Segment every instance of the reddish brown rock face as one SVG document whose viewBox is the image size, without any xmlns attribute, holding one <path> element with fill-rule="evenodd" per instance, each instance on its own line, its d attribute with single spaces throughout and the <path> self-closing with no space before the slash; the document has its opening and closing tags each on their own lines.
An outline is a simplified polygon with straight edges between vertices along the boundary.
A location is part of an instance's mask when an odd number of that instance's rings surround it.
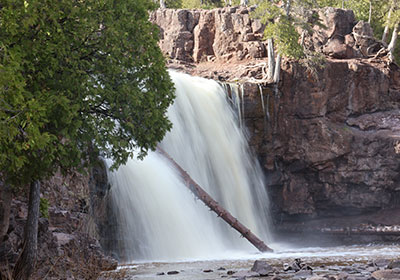
<svg viewBox="0 0 400 280">
<path fill-rule="evenodd" d="M 317 11 L 328 29 L 316 29 L 312 37 L 306 38 L 305 43 L 311 48 L 324 54 L 327 59 L 326 65 L 313 77 L 299 62 L 283 61 L 280 85 L 263 85 L 264 113 L 258 84 L 246 82 L 250 78 L 260 78 L 266 60 L 265 43 L 261 38 L 263 26 L 248 16 L 249 10 L 244 8 L 226 8 L 207 11 L 157 11 L 152 17 L 164 33 L 176 34 L 169 37 L 164 36 L 160 44 L 165 53 L 171 54 L 173 49 L 183 49 L 180 39 L 186 31 L 193 33 L 193 49 L 187 48 L 182 59 L 175 55 L 169 64 L 191 74 L 222 80 L 239 80 L 245 82 L 244 111 L 245 121 L 248 127 L 250 144 L 264 168 L 272 203 L 272 212 L 277 228 L 300 222 L 320 221 L 316 225 L 356 226 L 363 223 L 400 224 L 400 191 L 400 69 L 385 58 L 372 58 L 371 51 L 377 53 L 371 46 L 379 47 L 371 36 L 373 32 L 367 23 L 356 22 L 352 11 L 329 8 Z M 176 13 L 184 13 L 176 27 L 168 24 Z M 389 215 L 383 213 L 384 209 L 392 209 Z M 186 25 L 184 18 L 190 19 Z"/>
<path fill-rule="evenodd" d="M 251 19 L 249 13 L 252 8 L 236 7 L 210 10 L 176 10 L 168 9 L 158 10 L 151 15 L 151 20 L 160 27 L 161 34 L 160 47 L 168 58 L 188 62 L 203 62 L 217 59 L 222 61 L 235 60 L 241 60 L 247 58 L 261 58 L 266 56 L 264 43 L 261 41 L 264 28 L 259 21 Z"/>
<path fill-rule="evenodd" d="M 257 87 L 248 87 L 245 103 L 245 114 L 251 137 L 250 142 L 261 161 L 268 179 L 270 191 L 274 202 L 274 214 L 282 219 L 290 220 L 302 215 L 308 219 L 313 218 L 348 215 L 373 212 L 385 208 L 399 207 L 400 187 L 400 158 L 395 148 L 400 138 L 400 89 L 395 78 L 400 70 L 396 67 L 387 67 L 384 63 L 376 64 L 366 63 L 362 61 L 329 61 L 324 70 L 314 80 L 307 77 L 306 70 L 296 64 L 287 64 L 279 89 L 279 96 L 274 95 L 272 90 L 264 90 L 264 101 L 269 94 L 271 102 L 270 117 L 264 130 L 257 125 L 263 121 L 263 116 L 259 113 L 253 115 L 252 111 L 261 110 L 260 97 Z"/>
</svg>

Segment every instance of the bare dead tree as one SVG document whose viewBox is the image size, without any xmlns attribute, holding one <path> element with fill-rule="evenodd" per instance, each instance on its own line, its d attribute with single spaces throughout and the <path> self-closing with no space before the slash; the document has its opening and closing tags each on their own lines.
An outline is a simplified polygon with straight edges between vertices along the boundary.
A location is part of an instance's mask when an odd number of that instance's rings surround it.
<svg viewBox="0 0 400 280">
<path fill-rule="evenodd" d="M 382 37 L 382 41 L 386 43 L 388 37 L 389 31 L 390 20 L 394 7 L 394 2 L 392 2 L 392 6 L 391 4 L 388 14 L 388 15 L 385 26 L 384 31 Z"/>
<path fill-rule="evenodd" d="M 369 14 L 368 23 L 371 24 L 372 10 L 372 0 L 370 0 L 369 3 Z"/>
<path fill-rule="evenodd" d="M 399 30 L 399 23 L 396 23 L 396 24 L 393 31 L 391 40 L 388 46 L 389 58 L 392 61 L 394 61 L 394 51 L 397 41 Z"/>
<path fill-rule="evenodd" d="M 165 1 L 164 0 L 160 0 L 160 7 L 161 9 L 165 9 L 166 7 Z"/>
</svg>

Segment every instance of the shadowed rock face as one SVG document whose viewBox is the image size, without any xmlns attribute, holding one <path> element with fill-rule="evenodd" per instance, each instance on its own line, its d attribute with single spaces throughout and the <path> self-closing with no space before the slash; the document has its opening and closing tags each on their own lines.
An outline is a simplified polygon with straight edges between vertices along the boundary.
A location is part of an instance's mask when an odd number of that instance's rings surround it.
<svg viewBox="0 0 400 280">
<path fill-rule="evenodd" d="M 396 147 L 400 140 L 400 90 L 399 69 L 395 66 L 388 67 L 383 63 L 372 64 L 361 61 L 330 61 L 316 79 L 308 76 L 305 69 L 296 64 L 286 64 L 277 96 L 268 88 L 263 91 L 264 101 L 269 99 L 268 117 L 264 120 L 258 87 L 250 84 L 246 86 L 245 111 L 246 123 L 249 129 L 250 143 L 261 161 L 268 179 L 270 193 L 272 197 L 274 218 L 278 221 L 295 221 L 302 217 L 306 220 L 317 218 L 334 217 L 371 213 L 381 209 L 399 207 L 400 189 L 400 155 Z"/>
<path fill-rule="evenodd" d="M 264 169 L 272 202 L 272 212 L 277 228 L 290 229 L 309 225 L 346 227 L 366 224 L 399 224 L 400 198 L 400 70 L 385 57 L 373 57 L 382 46 L 373 36 L 369 24 L 356 21 L 352 11 L 328 8 L 317 11 L 327 29 L 317 28 L 311 37 L 305 37 L 305 44 L 314 50 L 326 55 L 326 66 L 313 77 L 301 64 L 291 61 L 284 61 L 282 65 L 282 78 L 277 88 L 272 85 L 263 85 L 264 112 L 262 106 L 259 85 L 245 82 L 244 114 L 249 133 L 249 140 Z M 195 10 L 159 10 L 150 17 L 160 26 L 163 36 L 160 42 L 161 49 L 171 57 L 170 66 L 195 75 L 222 80 L 246 80 L 250 78 L 260 79 L 263 66 L 267 60 L 265 50 L 266 42 L 262 40 L 263 25 L 249 17 L 250 8 L 226 8 L 207 11 Z M 246 48 L 250 44 L 257 45 L 258 52 Z"/>
</svg>

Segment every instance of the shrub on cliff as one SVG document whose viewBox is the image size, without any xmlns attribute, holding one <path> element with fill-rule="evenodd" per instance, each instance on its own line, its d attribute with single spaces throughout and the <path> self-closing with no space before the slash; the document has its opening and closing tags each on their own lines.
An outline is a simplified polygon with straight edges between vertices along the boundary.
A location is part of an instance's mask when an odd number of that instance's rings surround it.
<svg viewBox="0 0 400 280">
<path fill-rule="evenodd" d="M 144 157 L 149 149 L 154 149 L 171 125 L 166 116 L 166 111 L 173 99 L 173 85 L 166 70 L 163 57 L 157 45 L 158 37 L 157 28 L 148 22 L 148 10 L 152 7 L 150 1 L 144 0 L 90 0 L 82 1 L 60 0 L 23 1 L 3 0 L 0 5 L 0 168 L 3 179 L 12 186 L 23 186 L 30 183 L 30 204 L 23 252 L 16 267 L 14 276 L 18 279 L 27 279 L 33 268 L 36 251 L 37 221 L 39 210 L 39 181 L 52 175 L 60 168 L 65 172 L 76 170 L 82 171 L 96 158 L 100 151 L 107 157 L 114 160 L 115 167 L 125 162 L 136 147 L 139 157 Z"/>
</svg>

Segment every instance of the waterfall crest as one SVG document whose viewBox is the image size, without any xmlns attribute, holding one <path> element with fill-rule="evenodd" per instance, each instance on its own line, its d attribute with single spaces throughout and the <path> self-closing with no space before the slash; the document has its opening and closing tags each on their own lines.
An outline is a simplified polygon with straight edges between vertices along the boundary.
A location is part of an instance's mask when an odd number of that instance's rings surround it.
<svg viewBox="0 0 400 280">
<path fill-rule="evenodd" d="M 124 255 L 127 260 L 176 260 L 225 258 L 236 252 L 255 252 L 254 248 L 236 232 L 209 210 L 201 201 L 197 200 L 183 184 L 178 174 L 162 156 L 151 151 L 143 161 L 133 159 L 116 171 L 109 174 L 109 179 L 112 186 L 112 197 L 116 212 Z M 173 128 L 166 136 L 160 145 L 168 153 L 184 168 L 193 179 L 207 191 L 210 195 L 248 227 L 265 241 L 269 241 L 268 226 L 268 200 L 260 167 L 250 156 L 243 130 L 239 128 L 237 117 L 229 105 L 223 88 L 214 81 L 170 71 L 171 77 L 175 84 L 177 97 L 174 104 L 169 108 L 168 115 L 173 124 Z"/>
</svg>

